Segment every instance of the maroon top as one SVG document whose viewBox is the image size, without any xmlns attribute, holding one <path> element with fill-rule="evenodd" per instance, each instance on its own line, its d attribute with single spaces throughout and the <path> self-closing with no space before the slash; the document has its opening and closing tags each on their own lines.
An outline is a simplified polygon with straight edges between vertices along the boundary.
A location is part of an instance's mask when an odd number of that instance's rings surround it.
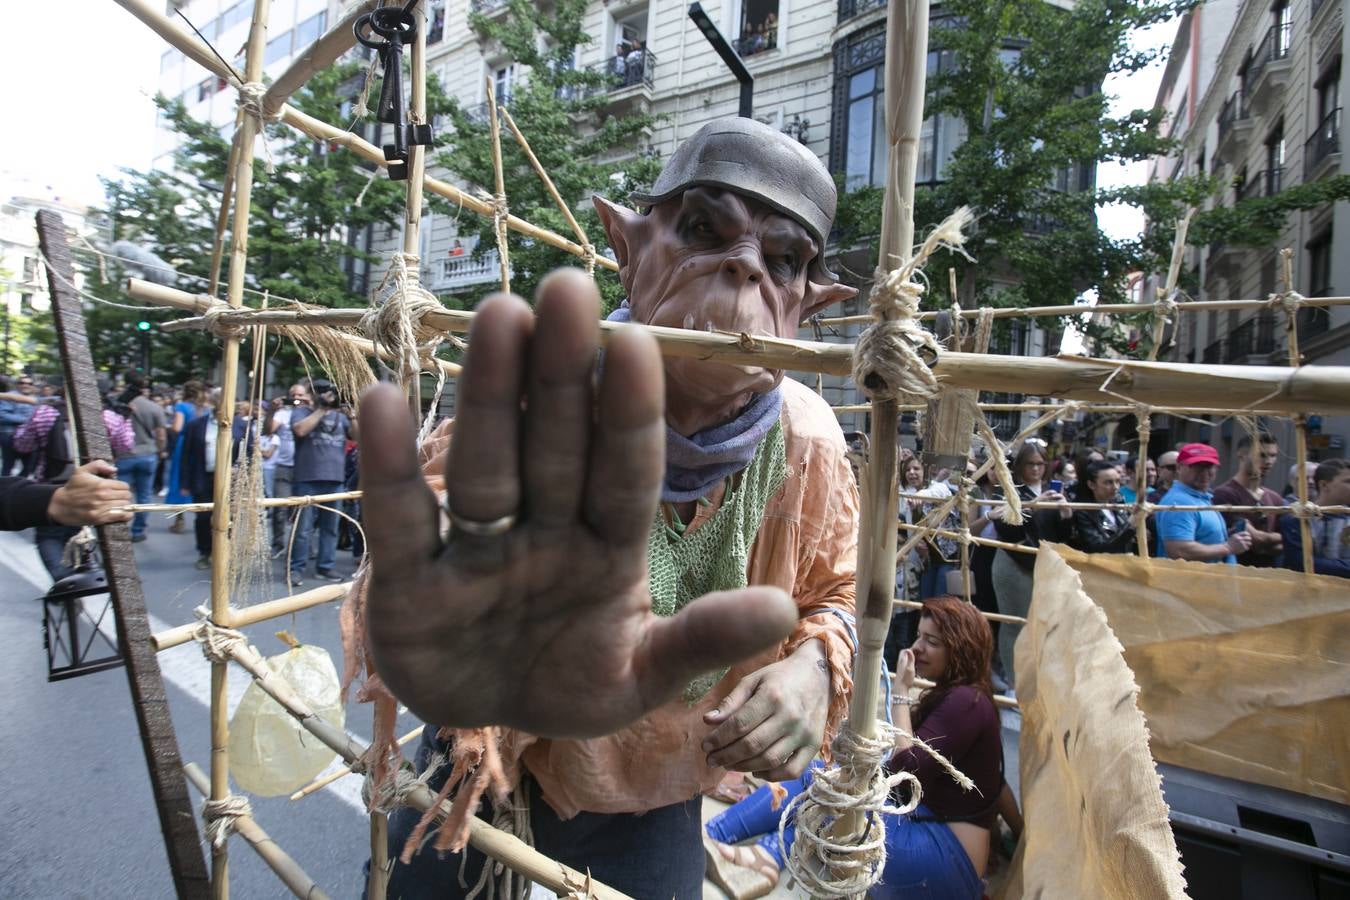
<svg viewBox="0 0 1350 900">
<path fill-rule="evenodd" d="M 975 790 L 965 791 L 928 753 L 918 746 L 894 754 L 885 766 L 891 774 L 902 769 L 917 775 L 922 789 L 922 800 L 936 819 L 944 821 L 970 821 L 990 827 L 994 816 L 994 807 L 1003 786 L 1002 751 L 999 715 L 990 697 L 978 689 L 967 685 L 959 685 L 949 689 L 933 710 L 918 726 L 916 735 L 944 756 L 975 783 Z"/>
<path fill-rule="evenodd" d="M 1267 487 L 1262 486 L 1260 500 L 1255 499 L 1250 491 L 1234 477 L 1213 490 L 1213 505 L 1255 506 L 1285 506 L 1283 497 Z M 1226 512 L 1222 515 L 1230 531 L 1239 519 L 1245 520 L 1250 525 L 1263 531 L 1279 533 L 1279 513 L 1275 512 Z M 1260 567 L 1273 567 L 1279 564 L 1281 556 L 1280 551 L 1263 553 L 1252 549 L 1236 557 L 1240 565 Z"/>
</svg>

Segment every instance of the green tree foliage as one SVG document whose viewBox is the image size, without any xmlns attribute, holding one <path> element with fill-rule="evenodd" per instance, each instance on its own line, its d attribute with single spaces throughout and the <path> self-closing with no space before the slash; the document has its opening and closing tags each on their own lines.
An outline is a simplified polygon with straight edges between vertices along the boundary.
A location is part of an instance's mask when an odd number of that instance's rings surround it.
<svg viewBox="0 0 1350 900">
<path fill-rule="evenodd" d="M 273 124 L 266 128 L 266 153 L 254 163 L 245 305 L 260 306 L 262 291 L 326 307 L 366 306 L 367 298 L 350 291 L 345 267 L 351 258 L 376 259 L 348 245 L 346 237 L 373 224 L 395 224 L 401 219 L 406 185 L 386 178 L 339 147 L 314 140 L 287 127 Z M 165 117 L 184 139 L 170 171 L 126 172 L 121 180 L 104 182 L 113 240 L 130 240 L 170 262 L 180 274 L 179 285 L 190 291 L 205 291 L 222 188 L 231 145 L 214 127 L 190 118 L 180 102 L 157 99 Z M 91 344 L 98 367 L 112 370 L 141 363 L 137 320 L 164 321 L 164 316 L 96 304 L 90 311 Z M 218 342 L 197 332 L 165 333 L 156 328 L 150 332 L 152 368 L 156 380 L 175 382 L 205 375 L 219 356 Z M 328 122 L 344 121 L 360 82 L 361 66 L 350 64 L 333 67 L 317 75 L 291 102 L 302 111 Z M 105 265 L 105 281 L 90 254 L 85 259 L 95 294 L 126 304 L 119 265 Z M 297 373 L 300 365 L 291 348 L 282 347 L 273 357 L 285 375 Z M 434 84 L 429 91 L 429 114 L 445 111 L 443 96 Z M 220 296 L 224 295 L 229 245 L 228 235 Z M 267 172 L 269 156 L 274 170 Z"/>
<path fill-rule="evenodd" d="M 1084 0 L 1065 10 L 1051 3 L 1016 0 L 952 0 L 943 5 L 953 18 L 934 21 L 929 46 L 952 51 L 953 66 L 928 81 L 927 111 L 962 119 L 969 132 L 937 184 L 916 191 L 916 223 L 930 227 L 958 205 L 971 205 L 979 214 L 978 233 L 970 248 L 974 263 L 953 254 L 940 255 L 928 266 L 931 273 L 957 267 L 965 305 L 1024 306 L 1070 304 L 1086 290 L 1095 290 L 1101 303 L 1124 303 L 1128 275 L 1164 269 L 1170 253 L 1174 221 L 1187 206 L 1201 206 L 1222 185 L 1218 177 L 1192 176 L 1109 191 L 1079 185 L 1080 174 L 1099 164 L 1142 161 L 1176 148 L 1161 132 L 1165 110 L 1154 108 L 1113 116 L 1101 86 L 1109 74 L 1136 72 L 1155 61 L 1159 54 L 1132 50 L 1129 40 L 1139 29 L 1166 20 L 1196 5 L 1188 0 Z M 1196 215 L 1187 240 L 1196 246 L 1216 241 L 1269 245 L 1289 212 L 1350 196 L 1350 178 L 1340 177 Z M 880 227 L 880 189 L 870 186 L 843 196 L 839 218 L 843 246 L 870 242 Z M 1095 214 L 1099 204 L 1118 202 L 1141 209 L 1154 226 L 1140 238 L 1115 240 L 1102 233 Z M 950 305 L 946 277 L 934 279 L 926 301 L 933 306 Z M 1119 330 L 1090 328 L 1109 343 Z M 1111 348 L 1125 353 L 1138 349 L 1120 344 Z"/>
<path fill-rule="evenodd" d="M 604 234 L 588 197 L 594 192 L 620 202 L 633 190 L 649 186 L 659 171 L 660 160 L 636 152 L 657 121 L 654 116 L 634 113 L 615 115 L 611 95 L 618 90 L 610 73 L 574 69 L 575 49 L 593 40 L 581 27 L 587 0 L 559 0 L 544 7 L 524 0 L 508 0 L 506 11 L 489 17 L 472 12 L 469 23 L 488 40 L 499 45 L 517 66 L 517 77 L 507 104 L 512 117 L 595 247 L 605 247 Z M 438 163 L 458 177 L 491 193 L 494 180 L 487 111 L 451 103 L 449 119 L 454 125 Z M 576 241 L 573 231 L 503 123 L 502 149 L 507 201 L 512 214 Z M 531 298 L 538 281 L 554 267 L 581 264 L 577 257 L 512 232 L 509 239 L 513 292 Z M 490 220 L 474 220 L 468 213 L 461 215 L 462 229 L 477 228 L 479 256 L 497 245 Z M 622 298 L 622 289 L 613 273 L 597 268 L 597 282 L 608 307 Z M 438 208 L 455 215 L 455 208 L 438 204 Z M 494 289 L 488 284 L 478 295 Z"/>
</svg>

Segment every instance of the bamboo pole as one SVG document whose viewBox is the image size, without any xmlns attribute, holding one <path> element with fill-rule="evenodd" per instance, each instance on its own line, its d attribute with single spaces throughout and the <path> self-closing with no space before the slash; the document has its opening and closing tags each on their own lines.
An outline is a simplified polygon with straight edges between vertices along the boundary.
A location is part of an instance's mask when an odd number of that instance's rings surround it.
<svg viewBox="0 0 1350 900">
<path fill-rule="evenodd" d="M 405 261 L 417 260 L 417 264 L 406 276 L 420 284 L 420 270 L 421 224 L 424 182 L 426 171 L 426 147 L 411 143 L 407 146 L 408 158 L 408 176 L 406 181 L 405 214 L 402 249 Z M 414 37 L 410 50 L 411 91 L 409 120 L 416 125 L 426 123 L 426 36 L 425 5 L 413 5 Z M 422 420 L 420 372 L 410 373 L 408 387 L 410 409 L 415 423 Z M 373 865 L 370 888 L 373 893 L 376 882 Z M 379 892 L 379 900 L 384 896 L 382 883 Z"/>
<path fill-rule="evenodd" d="M 514 836 L 496 829 L 481 819 L 469 818 L 469 845 L 561 896 L 565 896 L 587 880 L 585 875 L 545 856 Z M 275 700 L 309 732 L 340 755 L 349 765 L 362 758 L 369 749 L 313 712 L 288 683 L 275 675 L 255 648 L 241 642 L 230 649 L 231 658 L 250 673 L 260 688 Z M 408 794 L 407 804 L 424 812 L 435 804 L 435 792 L 424 785 L 419 785 Z M 592 896 L 598 900 L 624 900 L 624 894 L 592 880 Z M 450 807 L 448 800 L 439 807 L 448 814 Z"/>
<path fill-rule="evenodd" d="M 1232 415 L 1257 408 L 1290 415 L 1314 408 L 1325 414 L 1350 413 L 1350 366 L 1305 366 L 1294 369 L 1272 366 L 1209 365 L 1123 360 L 1108 360 L 1071 356 L 1045 357 L 1010 357 L 940 350 L 933 370 L 947 387 L 1001 390 L 1013 383 L 1025 394 L 1072 400 L 1125 399 L 1160 408 L 1182 409 L 1205 407 L 1221 394 L 1234 405 L 1226 411 Z M 656 338 L 664 355 L 788 370 L 841 375 L 851 374 L 851 345 L 674 328 L 600 322 L 602 343 L 621 328 L 642 327 Z M 221 322 L 237 324 L 304 324 L 353 325 L 364 315 L 360 309 L 329 310 L 241 310 L 220 315 Z M 447 332 L 468 332 L 475 312 L 446 309 L 427 313 L 424 323 Z"/>
<path fill-rule="evenodd" d="M 223 256 L 225 231 L 229 222 L 233 187 L 234 171 L 238 164 L 239 154 L 239 138 L 241 134 L 238 128 L 238 119 L 236 119 L 236 130 L 231 143 L 231 150 L 222 185 L 220 205 L 215 228 L 208 286 L 208 293 L 213 296 L 218 292 Z"/>
<path fill-rule="evenodd" d="M 362 0 L 311 46 L 299 54 L 290 65 L 268 88 L 263 98 L 263 106 L 266 116 L 277 116 L 292 95 L 317 74 L 333 64 L 356 43 L 353 27 L 357 19 L 381 5 L 381 0 Z"/>
<path fill-rule="evenodd" d="M 216 624 L 237 629 L 345 598 L 351 587 L 351 582 L 341 584 L 325 585 L 304 592 L 238 609 L 231 609 L 226 620 Z M 200 623 L 190 623 L 170 628 L 152 635 L 150 641 L 155 650 L 159 652 L 196 640 Z"/>
<path fill-rule="evenodd" d="M 289 796 L 289 800 L 297 801 L 316 792 L 350 774 L 354 771 L 351 766 L 347 765 L 317 779 Z M 396 740 L 398 746 L 402 747 L 411 741 L 421 736 L 426 725 L 419 726 Z"/>
<path fill-rule="evenodd" d="M 864 601 L 858 621 L 858 652 L 855 658 L 848 726 L 861 738 L 874 739 L 878 733 L 876 715 L 883 664 L 882 651 L 892 614 L 896 565 L 896 521 L 898 517 L 896 470 L 899 413 L 896 399 L 872 399 L 871 436 L 872 457 L 867 464 L 865 484 L 867 497 L 859 537 L 860 554 L 867 563 L 858 567 L 856 596 Z M 890 271 L 910 258 L 914 245 L 913 200 L 918 148 L 923 113 L 928 21 L 928 0 L 890 0 L 886 36 L 885 99 L 889 154 L 879 247 L 879 271 Z M 852 810 L 835 823 L 832 839 L 843 844 L 856 844 L 866 819 L 860 811 Z"/>
<path fill-rule="evenodd" d="M 588 237 L 584 230 L 572 212 L 568 203 L 562 198 L 553 181 L 539 160 L 507 109 L 502 106 L 500 113 L 509 129 L 560 211 L 566 220 L 583 247 L 592 247 Z"/>
<path fill-rule="evenodd" d="M 1022 625 L 1026 625 L 1027 619 L 1016 616 L 988 612 L 981 610 L 980 614 L 988 620 L 1003 623 Z M 896 598 L 893 605 L 897 608 L 917 610 L 922 610 L 925 605 L 921 602 Z"/>
<path fill-rule="evenodd" d="M 1292 263 L 1293 250 L 1285 247 L 1281 252 L 1283 278 L 1285 289 L 1281 296 L 1286 316 L 1286 329 L 1289 365 L 1296 369 L 1302 364 L 1302 358 L 1298 340 L 1297 311 L 1304 301 L 1292 305 L 1288 301 L 1294 290 Z M 1294 417 L 1294 425 L 1298 471 L 1296 490 L 1300 506 L 1305 509 L 1308 503 L 1307 468 L 1308 455 L 1306 417 L 1301 412 Z M 1311 522 L 1306 516 L 1300 515 L 1298 520 L 1302 545 L 1302 566 L 1305 574 L 1313 574 L 1315 566 Z"/>
<path fill-rule="evenodd" d="M 241 816 L 234 819 L 233 828 L 249 844 L 295 896 L 304 900 L 327 900 L 328 896 L 317 884 L 256 822 L 252 816 Z M 209 782 L 207 777 L 195 763 L 187 763 L 183 770 L 188 781 L 203 795 L 209 795 Z"/>
<path fill-rule="evenodd" d="M 187 57 L 235 87 L 240 83 L 234 74 L 216 58 L 204 43 L 169 19 L 146 0 L 114 0 L 121 6 L 163 38 L 168 44 L 184 53 Z M 387 165 L 381 149 L 343 129 L 338 128 L 306 114 L 288 104 L 283 104 L 274 114 L 279 114 L 282 122 L 313 138 L 345 147 L 366 161 L 383 167 Z M 539 227 L 513 216 L 508 216 L 507 226 L 523 235 L 581 258 L 586 256 L 584 248 L 551 231 Z M 492 217 L 492 205 L 452 185 L 431 177 L 425 177 L 426 189 L 482 216 Z M 600 256 L 595 259 L 598 264 L 617 273 L 618 264 L 608 257 Z"/>
<path fill-rule="evenodd" d="M 1136 412 L 1139 449 L 1136 455 L 1136 502 L 1133 517 L 1134 521 L 1137 552 L 1139 557 L 1145 561 L 1149 558 L 1147 523 L 1148 514 L 1146 509 L 1148 492 L 1147 476 L 1148 446 L 1151 434 L 1151 416 L 1149 408 L 1143 406 Z M 1189 216 L 1178 225 L 1179 230 L 1184 230 L 1189 221 Z"/>
<path fill-rule="evenodd" d="M 994 319 L 1052 317 L 1086 315 L 1128 315 L 1149 314 L 1153 309 L 1152 304 L 1140 303 L 1102 304 L 1092 306 L 1068 304 L 1033 307 L 999 307 L 988 310 Z M 1177 304 L 1177 310 L 1187 312 L 1239 309 L 1266 309 L 1270 307 L 1269 299 L 1240 299 L 1236 300 L 1183 301 Z M 820 326 L 841 326 L 865 324 L 872 320 L 869 315 L 862 314 L 847 316 L 819 319 Z M 1350 305 L 1350 296 L 1306 298 L 1301 302 L 1305 305 L 1324 307 Z M 918 318 L 922 321 L 931 321 L 952 310 L 927 310 L 919 313 Z M 977 318 L 982 312 L 978 309 L 962 309 L 958 315 L 962 318 Z"/>
<path fill-rule="evenodd" d="M 918 524 L 907 523 L 902 520 L 897 520 L 897 528 L 922 536 L 929 535 L 938 535 L 960 540 L 961 536 L 958 532 L 946 529 Z M 1032 555 L 1038 552 L 1037 548 L 1018 544 L 1014 544 L 991 538 L 984 538 L 972 535 L 969 539 L 971 543 Z"/>
<path fill-rule="evenodd" d="M 216 621 L 229 620 L 230 517 L 229 512 L 232 430 L 232 415 L 236 394 L 240 340 L 233 335 L 223 338 L 223 368 L 221 398 L 217 411 L 217 437 L 213 495 L 211 573 L 211 616 Z M 254 160 L 254 141 L 261 124 L 260 118 L 247 114 L 240 117 L 236 135 L 239 151 L 234 174 L 235 202 L 232 227 L 227 302 L 232 307 L 241 308 L 247 262 L 247 248 Z M 228 759 L 228 667 L 223 660 L 211 665 L 211 763 L 210 796 L 213 801 L 222 800 L 230 794 Z M 261 82 L 270 0 L 257 0 L 253 8 L 245 59 L 245 82 Z M 215 900 L 226 900 L 229 895 L 228 843 L 212 848 L 212 889 Z"/>
<path fill-rule="evenodd" d="M 494 230 L 499 252 L 500 277 L 501 291 L 507 294 L 510 290 L 510 269 L 506 238 L 497 217 L 505 218 L 506 205 L 503 165 L 500 136 L 500 127 L 493 80 L 490 76 L 485 78 L 488 110 L 491 153 L 493 168 L 495 190 L 494 199 Z"/>
<path fill-rule="evenodd" d="M 208 295 L 195 294 L 131 277 L 127 282 L 126 291 L 129 297 L 162 306 L 169 306 L 200 315 L 211 309 L 228 305 Z M 370 356 L 393 362 L 394 358 L 387 350 L 374 344 L 371 340 L 341 331 L 334 331 L 335 335 Z M 182 330 L 190 326 L 199 328 L 204 325 L 204 320 L 193 318 L 168 322 L 161 326 L 167 332 Z M 435 364 L 450 377 L 457 377 L 461 370 L 459 365 L 446 360 L 435 359 Z M 360 322 L 360 314 L 347 317 L 353 325 Z M 363 310 L 347 310 L 347 312 L 364 314 Z M 265 310 L 269 313 L 287 312 L 282 310 Z M 284 319 L 279 324 L 288 324 Z M 298 324 L 292 319 L 289 324 Z M 246 309 L 240 312 L 252 312 Z"/>
</svg>

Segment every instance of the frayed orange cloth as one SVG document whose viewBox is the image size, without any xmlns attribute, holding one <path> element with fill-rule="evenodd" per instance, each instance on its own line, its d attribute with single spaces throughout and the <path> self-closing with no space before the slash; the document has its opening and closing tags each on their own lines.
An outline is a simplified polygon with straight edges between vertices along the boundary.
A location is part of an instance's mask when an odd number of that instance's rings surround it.
<svg viewBox="0 0 1350 900">
<path fill-rule="evenodd" d="M 736 666 L 702 699 L 691 706 L 679 697 L 611 736 L 581 740 L 542 739 L 506 729 L 481 729 L 483 739 L 496 744 L 492 766 L 508 780 L 522 765 L 540 785 L 545 800 L 564 820 L 584 811 L 603 813 L 642 812 L 683 801 L 717 785 L 726 770 L 710 768 L 700 745 L 712 729 L 701 720 L 741 679 L 815 638 L 823 643 L 830 669 L 831 693 L 826 732 L 820 750 L 828 758 L 829 747 L 846 714 L 852 687 L 852 662 L 855 649 L 844 621 L 834 610 L 853 617 L 859 501 L 840 428 L 828 404 L 801 384 L 787 378 L 783 383 L 783 427 L 788 471 L 782 487 L 766 508 L 763 523 L 749 557 L 748 584 L 779 586 L 794 598 L 801 614 L 798 626 L 784 644 Z M 444 464 L 454 424 L 444 422 L 422 447 L 423 470 L 434 489 L 442 490 Z M 699 528 L 715 511 L 723 496 L 720 487 L 698 511 L 686 531 Z M 453 843 L 458 848 L 467 837 L 467 819 L 447 824 L 445 830 L 459 832 Z M 480 779 L 472 785 L 475 796 L 509 789 L 510 785 L 492 785 Z M 487 758 L 483 741 L 473 739 L 471 756 Z"/>
</svg>

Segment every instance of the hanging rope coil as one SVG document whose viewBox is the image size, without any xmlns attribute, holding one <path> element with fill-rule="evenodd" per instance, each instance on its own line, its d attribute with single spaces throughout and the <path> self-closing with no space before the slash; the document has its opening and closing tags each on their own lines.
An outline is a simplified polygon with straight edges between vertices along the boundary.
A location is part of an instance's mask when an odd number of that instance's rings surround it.
<svg viewBox="0 0 1350 900">
<path fill-rule="evenodd" d="M 780 817 L 779 837 L 786 847 L 784 831 L 789 822 L 796 825 L 796 838 L 786 864 L 789 874 L 811 897 L 834 898 L 862 896 L 879 880 L 886 864 L 885 815 L 907 815 L 918 807 L 923 792 L 916 776 L 904 770 L 888 775 L 881 766 L 901 737 L 930 754 L 966 791 L 974 788 L 975 784 L 928 744 L 885 722 L 878 722 L 879 736 L 866 739 L 849 728 L 842 729 L 835 742 L 834 755 L 839 765 L 816 770 L 811 785 L 791 802 Z M 835 826 L 848 813 L 861 813 L 862 826 L 859 834 L 834 835 Z M 891 802 L 892 792 L 903 783 L 910 784 L 909 800 L 899 807 Z"/>
<path fill-rule="evenodd" d="M 874 320 L 859 338 L 855 346 L 852 374 L 854 381 L 874 399 L 897 400 L 909 403 L 922 403 L 936 395 L 939 382 L 929 366 L 937 360 L 938 346 L 932 334 L 921 327 L 916 317 L 925 287 L 916 280 L 922 266 L 934 252 L 943 247 L 960 252 L 965 242 L 964 230 L 975 218 L 969 207 L 960 207 L 932 232 L 909 260 L 888 273 L 879 268 L 869 299 L 869 308 Z"/>
</svg>

